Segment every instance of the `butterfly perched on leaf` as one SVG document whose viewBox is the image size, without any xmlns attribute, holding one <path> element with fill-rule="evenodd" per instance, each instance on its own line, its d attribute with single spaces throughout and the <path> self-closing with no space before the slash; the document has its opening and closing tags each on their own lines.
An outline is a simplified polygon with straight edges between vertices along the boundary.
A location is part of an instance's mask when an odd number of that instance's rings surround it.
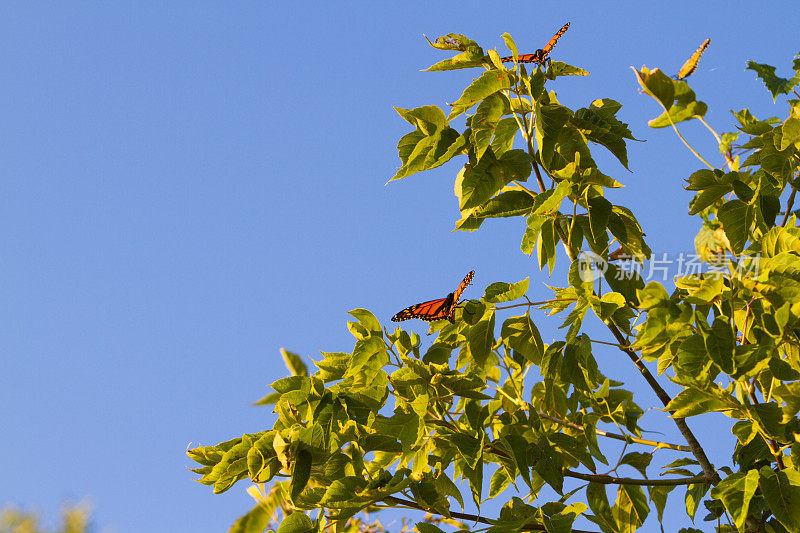
<svg viewBox="0 0 800 533">
<path fill-rule="evenodd" d="M 522 63 L 536 63 L 543 65 L 548 60 L 548 55 L 562 35 L 566 32 L 570 25 L 568 21 L 548 42 L 544 47 L 531 54 L 523 54 L 517 56 L 517 62 Z M 514 61 L 514 57 L 512 56 L 501 58 L 501 62 L 507 62 Z"/>
<path fill-rule="evenodd" d="M 701 45 L 684 64 L 677 73 L 676 78 L 678 80 L 682 80 L 694 73 L 697 68 L 700 59 L 702 55 L 711 42 L 711 38 L 707 38 Z"/>
<path fill-rule="evenodd" d="M 414 318 L 418 318 L 427 321 L 433 321 L 445 319 L 449 320 L 451 323 L 455 323 L 455 310 L 459 299 L 462 293 L 471 282 L 474 276 L 475 271 L 470 271 L 459 285 L 455 291 L 442 298 L 419 303 L 406 308 L 394 315 L 391 320 L 397 322 Z"/>
</svg>

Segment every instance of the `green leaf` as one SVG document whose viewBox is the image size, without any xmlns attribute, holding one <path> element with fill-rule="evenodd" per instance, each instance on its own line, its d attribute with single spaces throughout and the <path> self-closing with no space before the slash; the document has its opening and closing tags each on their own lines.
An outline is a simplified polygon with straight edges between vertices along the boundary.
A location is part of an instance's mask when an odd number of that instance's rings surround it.
<svg viewBox="0 0 800 533">
<path fill-rule="evenodd" d="M 644 288 L 637 291 L 637 295 L 639 303 L 639 308 L 644 309 L 650 309 L 657 306 L 660 306 L 669 301 L 669 295 L 664 287 L 661 283 L 654 281 L 650 281 Z"/>
<path fill-rule="evenodd" d="M 644 492 L 640 486 L 630 485 L 619 485 L 617 500 L 612 510 L 612 515 L 616 521 L 619 532 L 632 533 L 638 529 L 643 523 L 649 513 L 649 507 Z"/>
<path fill-rule="evenodd" d="M 728 406 L 725 402 L 708 392 L 695 388 L 686 388 L 673 398 L 666 407 L 666 411 L 675 412 L 671 415 L 675 418 L 684 418 L 705 413 L 714 410 Z"/>
<path fill-rule="evenodd" d="M 457 131 L 448 127 L 434 130 L 428 135 L 422 131 L 422 126 L 418 126 L 417 130 L 402 137 L 398 144 L 398 150 L 402 165 L 396 173 L 389 181 L 400 179 L 419 172 L 440 166 L 458 154 L 466 152 L 468 138 L 465 134 L 459 135 Z M 419 121 L 427 129 L 433 128 L 435 124 Z M 402 115 L 405 110 L 397 108 L 398 112 Z"/>
<path fill-rule="evenodd" d="M 514 190 L 510 190 L 501 193 L 490 200 L 481 206 L 466 211 L 462 213 L 463 218 L 456 223 L 456 229 L 467 231 L 472 231 L 478 229 L 486 218 L 494 218 L 520 216 L 530 214 L 536 198 L 526 191 Z"/>
<path fill-rule="evenodd" d="M 357 339 L 361 339 L 370 336 L 375 336 L 382 337 L 383 333 L 382 326 L 375 316 L 369 311 L 365 309 L 353 309 L 347 313 L 354 317 L 358 320 L 357 327 L 353 322 L 348 322 L 348 327 Z M 360 331 L 360 335 L 356 334 Z"/>
<path fill-rule="evenodd" d="M 306 486 L 310 477 L 312 460 L 311 454 L 307 450 L 301 449 L 297 453 L 295 461 L 292 470 L 292 474 L 290 486 L 290 491 L 291 499 L 294 500 Z"/>
<path fill-rule="evenodd" d="M 394 108 L 401 117 L 417 128 L 420 132 L 426 136 L 430 136 L 443 129 L 447 124 L 447 120 L 443 111 L 438 106 L 432 105 L 428 105 L 412 109 L 405 109 L 397 107 Z"/>
<path fill-rule="evenodd" d="M 494 499 L 508 487 L 512 481 L 505 468 L 501 466 L 494 473 L 491 478 L 490 483 L 489 499 Z"/>
<path fill-rule="evenodd" d="M 689 294 L 685 302 L 697 305 L 705 305 L 711 303 L 720 296 L 725 287 L 724 282 L 724 277 L 720 275 L 715 275 L 712 273 L 703 277 L 697 287 L 689 290 Z"/>
<path fill-rule="evenodd" d="M 700 185 L 696 184 L 696 176 L 701 173 L 705 174 L 706 172 L 713 175 L 710 171 L 704 169 L 695 173 L 690 177 L 689 190 L 702 190 L 690 201 L 690 207 L 689 214 L 694 215 L 713 205 L 732 190 L 732 185 L 729 181 L 725 182 L 721 179 L 722 182 L 715 181 L 707 185 Z"/>
<path fill-rule="evenodd" d="M 750 235 L 750 229 L 753 223 L 755 216 L 755 206 L 736 199 L 728 202 L 719 209 L 717 215 L 723 226 L 726 235 L 733 251 L 737 255 L 741 253 Z"/>
<path fill-rule="evenodd" d="M 688 486 L 685 497 L 685 501 L 687 513 L 692 520 L 694 520 L 695 513 L 705 495 L 708 491 L 710 486 L 704 483 L 696 483 Z"/>
<path fill-rule="evenodd" d="M 759 487 L 770 509 L 780 523 L 791 531 L 800 531 L 800 474 L 797 470 L 789 468 L 776 472 L 769 466 L 764 466 L 759 470 L 760 478 Z"/>
<path fill-rule="evenodd" d="M 451 120 L 464 112 L 482 100 L 493 94 L 511 87 L 509 75 L 504 71 L 494 69 L 487 71 L 471 83 L 465 90 L 457 101 L 451 105 L 453 109 L 446 120 Z"/>
<path fill-rule="evenodd" d="M 800 149 L 800 118 L 794 117 L 788 117 L 781 127 L 781 143 L 779 149 L 782 151 L 792 145 L 794 145 Z"/>
<path fill-rule="evenodd" d="M 699 319 L 697 325 L 703 338 L 708 356 L 727 374 L 732 374 L 734 370 L 733 356 L 733 352 L 735 345 L 734 335 L 730 325 L 725 317 L 715 317 L 711 328 L 704 324 Z"/>
<path fill-rule="evenodd" d="M 608 99 L 594 101 L 590 108 L 582 108 L 576 111 L 571 121 L 590 141 L 603 145 L 615 156 L 626 169 L 628 168 L 627 152 L 624 138 L 634 139 L 627 125 L 617 119 L 614 114 L 622 107 L 618 102 Z"/>
<path fill-rule="evenodd" d="M 675 90 L 675 85 L 672 80 L 668 77 L 659 69 L 649 70 L 644 68 L 640 71 L 634 70 L 638 81 L 645 93 L 659 101 L 664 108 L 668 110 L 673 105 Z"/>
<path fill-rule="evenodd" d="M 295 512 L 285 517 L 277 529 L 277 533 L 310 533 L 315 529 L 312 521 L 308 516 L 301 512 Z"/>
<path fill-rule="evenodd" d="M 463 509 L 464 507 L 464 501 L 460 491 L 450 478 L 443 472 L 439 472 L 439 474 L 435 480 L 435 486 L 440 494 L 453 497 Z"/>
<path fill-rule="evenodd" d="M 474 41 L 461 34 L 450 33 L 446 35 L 438 37 L 434 42 L 427 41 L 433 47 L 442 50 L 450 50 L 463 52 L 454 57 L 441 61 L 429 67 L 426 71 L 440 71 L 478 67 L 485 64 L 485 55 L 481 47 Z"/>
<path fill-rule="evenodd" d="M 306 366 L 298 355 L 281 347 L 280 352 L 287 367 L 293 376 L 308 376 L 308 370 Z"/>
<path fill-rule="evenodd" d="M 587 518 L 599 526 L 604 533 L 618 533 L 620 530 L 617 525 L 616 520 L 612 513 L 607 497 L 605 485 L 598 483 L 590 482 L 586 491 L 587 497 L 587 503 L 595 516 L 588 515 Z"/>
<path fill-rule="evenodd" d="M 588 76 L 589 72 L 581 68 L 570 65 L 560 61 L 550 61 L 547 75 L 553 79 L 560 76 L 568 76 L 573 75 L 584 76 Z"/>
<path fill-rule="evenodd" d="M 487 150 L 482 159 L 476 164 L 467 164 L 460 172 L 456 180 L 455 193 L 459 200 L 459 208 L 463 211 L 483 205 L 499 192 L 504 186 L 512 181 L 526 181 L 532 170 L 530 158 L 524 150 L 512 150 L 505 153 L 497 160 L 491 151 Z"/>
<path fill-rule="evenodd" d="M 544 201 L 538 202 L 534 214 L 541 215 L 549 215 L 558 211 L 563 200 L 565 198 L 570 194 L 572 187 L 571 183 L 567 180 L 563 180 L 553 189 L 551 189 L 537 195 L 537 198 L 542 197 Z"/>
<path fill-rule="evenodd" d="M 433 524 L 425 522 L 417 522 L 416 525 L 417 530 L 421 533 L 445 533 L 443 530 Z"/>
<path fill-rule="evenodd" d="M 497 282 L 490 285 L 486 288 L 484 296 L 484 301 L 491 303 L 497 303 L 515 300 L 519 298 L 527 292 L 529 284 L 528 277 L 519 282 L 513 283 Z"/>
<path fill-rule="evenodd" d="M 681 81 L 674 82 L 675 92 L 674 96 L 675 102 L 669 110 L 658 117 L 649 121 L 648 125 L 653 128 L 659 128 L 664 127 L 697 117 L 703 117 L 707 111 L 708 107 L 704 102 L 696 100 L 696 95 L 686 82 Z"/>
<path fill-rule="evenodd" d="M 464 477 L 466 477 L 469 483 L 474 503 L 479 510 L 481 505 L 482 498 L 481 497 L 483 482 L 483 465 L 482 461 L 479 461 L 476 468 L 472 469 L 465 463 L 461 464 L 461 471 Z"/>
<path fill-rule="evenodd" d="M 563 129 L 572 115 L 572 110 L 558 104 L 541 104 L 538 100 L 535 107 L 536 111 L 536 118 L 535 122 L 537 143 L 540 149 L 540 157 L 545 168 L 549 168 L 555 153 L 555 150 Z"/>
<path fill-rule="evenodd" d="M 503 33 L 502 36 L 507 47 L 511 52 L 513 56 L 518 56 L 518 50 L 516 45 L 513 39 L 509 33 Z"/>
<path fill-rule="evenodd" d="M 254 507 L 246 514 L 238 519 L 228 531 L 228 533 L 262 533 L 268 526 L 271 516 L 263 506 L 259 504 Z"/>
<path fill-rule="evenodd" d="M 672 486 L 654 486 L 648 488 L 650 501 L 654 502 L 658 515 L 658 519 L 660 523 L 663 521 L 663 514 L 669 493 L 676 487 Z"/>
<path fill-rule="evenodd" d="M 613 206 L 612 211 L 608 219 L 608 228 L 623 246 L 626 252 L 633 256 L 644 256 L 644 258 L 649 258 L 651 254 L 651 250 L 644 241 L 641 227 L 632 212 L 627 208 L 620 206 Z"/>
<path fill-rule="evenodd" d="M 467 340 L 472 357 L 482 365 L 489 355 L 491 349 L 495 342 L 494 337 L 495 315 L 494 311 L 491 312 L 468 330 L 467 335 Z"/>
<path fill-rule="evenodd" d="M 556 245 L 559 241 L 559 238 L 555 231 L 555 225 L 556 221 L 552 219 L 548 219 L 542 225 L 537 243 L 538 264 L 541 270 L 547 263 L 551 275 L 555 266 L 556 252 Z"/>
<path fill-rule="evenodd" d="M 475 152 L 476 159 L 480 160 L 486 150 L 489 146 L 498 123 L 504 114 L 509 110 L 509 106 L 507 98 L 501 93 L 494 93 L 485 98 L 478 106 L 475 114 L 472 118 L 470 123 L 472 131 L 472 142 Z"/>
<path fill-rule="evenodd" d="M 494 130 L 494 136 L 490 145 L 492 150 L 498 157 L 502 155 L 513 148 L 513 143 L 516 135 L 519 130 L 518 122 L 512 117 L 507 117 L 498 121 Z"/>
<path fill-rule="evenodd" d="M 741 531 L 746 520 L 749 508 L 750 502 L 758 487 L 759 479 L 759 474 L 757 470 L 751 470 L 746 473 L 740 472 L 729 476 L 721 481 L 717 486 L 712 489 L 710 496 L 721 501 L 733 519 L 737 528 Z"/>
<path fill-rule="evenodd" d="M 652 459 L 652 454 L 637 452 L 629 452 L 621 459 L 620 464 L 630 465 L 639 471 L 643 477 L 647 477 L 646 469 Z"/>
<path fill-rule="evenodd" d="M 544 352 L 544 345 L 537 327 L 533 322 L 527 312 L 525 315 L 510 317 L 504 322 L 501 331 L 502 338 L 507 342 L 511 348 L 519 352 L 528 360 L 538 365 Z"/>
<path fill-rule="evenodd" d="M 740 123 L 739 129 L 745 133 L 757 136 L 761 135 L 773 129 L 769 121 L 761 121 L 755 118 L 747 108 L 746 108 L 737 112 L 733 112 L 734 115 Z"/>
<path fill-rule="evenodd" d="M 532 214 L 528 216 L 527 221 L 526 229 L 522 239 L 521 248 L 522 252 L 528 255 L 532 254 L 538 240 L 541 229 L 543 225 L 547 220 L 547 216 Z M 543 195 L 539 194 L 537 198 Z"/>
<path fill-rule="evenodd" d="M 680 342 L 674 363 L 675 370 L 680 375 L 689 377 L 694 380 L 705 381 L 711 380 L 718 371 L 718 369 L 713 372 L 714 375 L 710 375 L 710 371 L 714 365 L 708 355 L 703 337 L 699 334 L 695 334 Z"/>
<path fill-rule="evenodd" d="M 590 199 L 588 203 L 589 222 L 592 236 L 595 241 L 600 241 L 605 238 L 609 215 L 612 213 L 613 205 L 603 197 L 598 196 Z"/>
<path fill-rule="evenodd" d="M 755 71 L 758 77 L 762 80 L 769 91 L 773 96 L 774 102 L 779 94 L 788 94 L 792 89 L 800 83 L 800 72 L 798 72 L 790 79 L 781 78 L 775 75 L 776 68 L 770 65 L 757 63 L 753 61 L 748 61 L 746 69 Z"/>
</svg>

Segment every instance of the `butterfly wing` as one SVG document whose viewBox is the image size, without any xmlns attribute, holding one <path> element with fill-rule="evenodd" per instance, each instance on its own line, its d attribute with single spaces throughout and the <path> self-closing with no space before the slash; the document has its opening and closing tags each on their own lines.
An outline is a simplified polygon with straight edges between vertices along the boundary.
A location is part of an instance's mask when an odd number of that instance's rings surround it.
<svg viewBox="0 0 800 533">
<path fill-rule="evenodd" d="M 540 49 L 531 54 L 518 55 L 518 63 L 543 63 L 547 56 L 561 36 L 566 32 L 570 25 L 568 21 L 548 42 L 543 49 Z M 513 56 L 501 58 L 501 62 L 508 62 L 514 60 Z"/>
<path fill-rule="evenodd" d="M 570 22 L 567 22 L 550 40 L 545 46 L 542 50 L 542 60 L 548 55 L 562 35 L 566 32 L 570 25 Z"/>
<path fill-rule="evenodd" d="M 701 45 L 684 64 L 680 69 L 676 77 L 681 80 L 691 75 L 696 70 L 702 55 L 711 42 L 711 38 L 707 38 Z"/>
<path fill-rule="evenodd" d="M 518 55 L 518 63 L 531 63 L 538 62 L 538 56 L 535 52 L 531 54 L 526 54 Z M 507 57 L 501 58 L 501 62 L 509 62 L 514 60 L 513 56 L 509 56 Z"/>
<path fill-rule="evenodd" d="M 475 272 L 474 270 L 468 273 L 453 294 L 453 301 L 448 311 L 447 318 L 453 323 L 455 322 L 454 317 L 456 306 L 458 302 L 461 295 L 467 287 L 471 282 L 474 276 Z"/>
<path fill-rule="evenodd" d="M 453 292 L 444 298 L 428 301 L 416 304 L 406 308 L 394 315 L 391 320 L 397 322 L 414 318 L 418 318 L 427 321 L 433 321 L 448 318 L 448 314 L 453 301 Z"/>
<path fill-rule="evenodd" d="M 474 276 L 474 271 L 470 271 L 465 277 L 461 283 L 454 292 L 443 298 L 419 303 L 406 308 L 394 315 L 391 320 L 397 322 L 414 318 L 418 318 L 427 321 L 431 321 L 447 319 L 454 324 L 454 316 L 456 305 L 462 293 L 471 282 Z"/>
</svg>

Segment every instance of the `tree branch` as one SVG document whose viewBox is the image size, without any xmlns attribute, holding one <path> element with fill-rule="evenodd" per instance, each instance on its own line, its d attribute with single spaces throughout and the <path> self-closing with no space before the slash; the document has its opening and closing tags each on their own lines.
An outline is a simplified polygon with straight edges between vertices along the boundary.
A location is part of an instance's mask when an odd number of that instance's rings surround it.
<svg viewBox="0 0 800 533">
<path fill-rule="evenodd" d="M 684 418 L 677 417 L 672 418 L 680 431 L 691 448 L 693 454 L 700 464 L 703 469 L 706 478 L 705 482 L 715 484 L 719 482 L 720 478 L 708 458 L 699 442 L 689 427 Z M 655 378 L 637 355 L 632 349 L 620 345 L 619 349 L 628 355 L 665 407 L 669 404 L 671 398 L 667 392 L 662 388 Z M 608 319 L 604 322 L 621 345 L 628 344 L 623 334 L 615 324 Z M 670 415 L 674 415 L 674 411 L 670 411 Z"/>
<path fill-rule="evenodd" d="M 634 351 L 625 347 L 628 343 L 624 336 L 617 326 L 609 319 L 604 322 L 620 344 L 619 349 L 628 355 L 665 407 L 669 404 L 671 398 L 660 385 Z M 704 471 L 706 482 L 714 485 L 719 482 L 720 478 L 699 442 L 689 427 L 684 418 L 676 418 L 672 418 Z M 575 262 L 577 255 L 574 250 L 567 245 L 567 239 L 560 224 L 556 223 L 554 227 L 564 245 L 567 254 L 571 262 Z M 533 162 L 533 169 L 541 182 L 540 170 L 534 156 L 532 144 L 527 145 Z M 674 415 L 674 410 L 669 414 Z"/>
<path fill-rule="evenodd" d="M 448 513 L 453 517 L 458 519 L 491 525 L 495 525 L 497 520 L 492 520 L 476 515 L 451 511 Z M 415 502 L 392 496 L 387 496 L 382 500 L 388 503 L 392 503 L 398 505 L 403 505 L 407 507 L 430 513 L 432 511 L 421 506 Z M 545 526 L 541 524 L 526 524 L 521 530 L 546 531 Z M 596 533 L 589 531 L 574 529 L 570 529 L 574 533 Z"/>
<path fill-rule="evenodd" d="M 787 202 L 786 212 L 785 213 L 782 221 L 781 226 L 785 226 L 787 222 L 791 212 L 794 202 L 797 189 L 795 189 L 793 185 L 790 184 L 792 190 L 788 199 Z"/>
<path fill-rule="evenodd" d="M 596 428 L 594 430 L 596 434 L 605 437 L 618 440 L 629 443 L 634 443 L 652 446 L 657 448 L 670 449 L 679 451 L 690 452 L 693 450 L 688 446 L 661 442 L 644 439 L 632 436 L 612 433 Z M 577 424 L 566 421 L 550 415 L 542 411 L 536 411 L 540 417 L 563 425 L 579 431 L 584 431 L 584 427 Z"/>
<path fill-rule="evenodd" d="M 601 474 L 586 474 L 567 470 L 563 470 L 564 477 L 571 477 L 591 482 L 595 482 L 604 484 L 627 485 L 652 486 L 671 486 L 688 485 L 698 483 L 709 483 L 705 474 L 688 478 L 666 479 L 640 479 L 615 477 Z"/>
</svg>

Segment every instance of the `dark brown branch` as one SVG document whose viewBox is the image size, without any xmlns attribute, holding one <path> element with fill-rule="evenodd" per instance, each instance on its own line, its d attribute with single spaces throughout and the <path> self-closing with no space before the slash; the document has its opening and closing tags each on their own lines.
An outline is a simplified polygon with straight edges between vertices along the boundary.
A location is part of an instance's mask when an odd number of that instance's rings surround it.
<svg viewBox="0 0 800 533">
<path fill-rule="evenodd" d="M 627 354 L 665 407 L 669 404 L 671 398 L 661 386 L 641 360 L 633 350 L 625 347 L 628 343 L 621 331 L 611 320 L 605 320 L 606 325 L 620 344 L 619 349 Z M 719 483 L 720 479 L 704 450 L 686 422 L 684 418 L 676 418 L 673 415 L 673 419 L 703 470 L 706 477 L 706 482 L 713 484 Z M 575 261 L 577 255 L 573 249 L 565 245 L 568 241 L 560 224 L 555 223 L 555 229 L 565 246 L 566 251 L 571 262 Z M 533 164 L 534 169 L 539 177 L 538 165 L 534 159 Z M 673 410 L 670 414 L 675 415 Z"/>
<path fill-rule="evenodd" d="M 623 478 L 599 474 L 587 474 L 566 470 L 563 473 L 565 477 L 570 477 L 580 479 L 585 481 L 594 482 L 605 484 L 626 485 L 653 486 L 671 486 L 688 485 L 698 483 L 709 483 L 705 474 L 688 478 L 664 479 L 645 479 Z"/>
<path fill-rule="evenodd" d="M 453 517 L 462 520 L 492 525 L 496 522 L 480 516 L 466 513 L 451 511 L 448 513 Z M 426 509 L 419 505 L 415 502 L 392 496 L 387 496 L 382 500 L 388 503 L 390 502 L 396 504 L 431 513 L 431 509 Z M 542 531 L 546 531 L 545 526 L 540 524 L 531 524 L 523 526 L 522 530 Z M 589 531 L 574 529 L 570 529 L 574 533 L 596 533 Z"/>
<path fill-rule="evenodd" d="M 793 188 L 787 201 L 787 205 L 785 213 L 782 221 L 781 226 L 785 226 L 791 213 L 791 210 L 793 206 L 797 189 L 795 189 L 793 185 L 789 185 Z"/>
<path fill-rule="evenodd" d="M 715 484 L 719 482 L 720 478 L 706 455 L 704 450 L 686 422 L 684 418 L 673 416 L 673 420 L 691 448 L 693 454 L 698 461 L 704 472 L 705 482 Z M 665 407 L 670 403 L 671 399 L 668 393 L 664 390 L 637 355 L 632 349 L 620 346 L 619 349 L 628 355 Z M 615 324 L 607 319 L 606 325 L 621 345 L 628 344 L 623 334 Z M 674 415 L 674 411 L 670 411 L 670 415 Z"/>
</svg>

